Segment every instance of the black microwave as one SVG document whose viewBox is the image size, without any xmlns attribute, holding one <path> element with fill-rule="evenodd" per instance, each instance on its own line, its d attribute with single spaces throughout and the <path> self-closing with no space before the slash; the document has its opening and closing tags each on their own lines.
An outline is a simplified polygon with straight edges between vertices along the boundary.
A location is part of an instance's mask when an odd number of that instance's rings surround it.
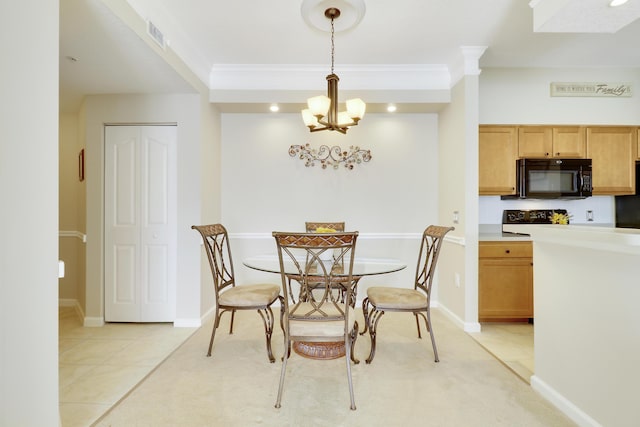
<svg viewBox="0 0 640 427">
<path fill-rule="evenodd" d="M 516 163 L 518 198 L 535 198 L 539 199 L 562 198 L 584 198 L 592 196 L 592 159 L 519 159 Z"/>
</svg>

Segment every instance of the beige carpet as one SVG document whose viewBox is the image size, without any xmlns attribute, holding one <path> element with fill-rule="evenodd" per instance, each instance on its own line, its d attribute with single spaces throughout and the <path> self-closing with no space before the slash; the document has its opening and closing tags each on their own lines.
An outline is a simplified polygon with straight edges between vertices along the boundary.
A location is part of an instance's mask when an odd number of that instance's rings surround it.
<svg viewBox="0 0 640 427">
<path fill-rule="evenodd" d="M 370 343 L 367 335 L 358 337 L 356 353 L 361 362 L 352 368 L 357 411 L 350 411 L 345 360 L 317 361 L 303 358 L 294 353 L 288 363 L 282 407 L 274 409 L 283 352 L 281 330 L 274 333 L 274 350 L 277 360 L 274 364 L 268 363 L 261 320 L 256 312 L 239 313 L 236 317 L 236 329 L 233 335 L 227 334 L 229 318 L 225 315 L 215 343 L 212 358 L 205 357 L 212 321 L 201 328 L 126 397 L 94 425 L 99 426 L 332 426 L 553 426 L 571 426 L 575 425 L 444 316 L 434 309 L 433 320 L 441 363 L 434 363 L 429 337 L 417 339 L 414 319 L 411 315 L 392 313 L 386 314 L 380 323 L 377 354 L 371 366 L 364 363 Z"/>
</svg>

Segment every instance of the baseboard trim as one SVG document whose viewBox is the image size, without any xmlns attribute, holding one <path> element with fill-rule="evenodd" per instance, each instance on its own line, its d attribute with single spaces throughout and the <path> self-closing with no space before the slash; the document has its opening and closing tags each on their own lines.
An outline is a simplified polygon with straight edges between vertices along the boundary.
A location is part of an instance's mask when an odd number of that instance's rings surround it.
<svg viewBox="0 0 640 427">
<path fill-rule="evenodd" d="M 173 325 L 176 328 L 198 328 L 202 326 L 202 322 L 201 319 L 195 318 L 190 318 L 192 319 L 186 318 L 188 319 L 178 319 L 174 320 Z"/>
<path fill-rule="evenodd" d="M 60 238 L 64 238 L 68 237 L 77 238 L 83 242 L 84 243 L 86 243 L 86 234 L 82 233 L 78 231 L 59 231 L 59 236 Z"/>
<path fill-rule="evenodd" d="M 462 319 L 456 314 L 445 306 L 436 301 L 435 304 L 432 301 L 432 307 L 436 307 L 440 309 L 444 315 L 450 319 L 457 326 L 462 329 L 466 332 L 480 332 L 481 328 L 479 322 L 466 322 Z"/>
<path fill-rule="evenodd" d="M 77 300 L 73 299 L 59 299 L 59 307 L 74 307 L 79 306 Z"/>
<path fill-rule="evenodd" d="M 105 325 L 105 322 L 103 317 L 84 317 L 83 326 L 88 327 L 101 327 Z"/>
<path fill-rule="evenodd" d="M 537 376 L 533 375 L 530 379 L 531 387 L 542 396 L 581 427 L 602 427 L 602 425 L 592 418 L 582 410 Z"/>
</svg>

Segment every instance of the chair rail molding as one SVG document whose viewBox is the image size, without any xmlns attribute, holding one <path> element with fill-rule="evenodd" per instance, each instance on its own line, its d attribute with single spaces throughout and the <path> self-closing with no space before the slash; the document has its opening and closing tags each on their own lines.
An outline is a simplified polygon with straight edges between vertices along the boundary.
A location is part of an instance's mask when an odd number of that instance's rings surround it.
<svg viewBox="0 0 640 427">
<path fill-rule="evenodd" d="M 72 237 L 80 239 L 83 243 L 86 243 L 86 234 L 82 233 L 78 231 L 68 231 L 60 230 L 59 233 L 59 237 L 62 238 L 67 238 Z"/>
</svg>

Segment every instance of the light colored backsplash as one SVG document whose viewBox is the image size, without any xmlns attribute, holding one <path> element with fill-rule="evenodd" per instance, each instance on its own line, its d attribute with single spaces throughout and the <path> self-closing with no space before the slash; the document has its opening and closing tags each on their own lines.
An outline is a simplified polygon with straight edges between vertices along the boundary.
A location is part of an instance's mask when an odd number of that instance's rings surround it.
<svg viewBox="0 0 640 427">
<path fill-rule="evenodd" d="M 603 224 L 610 225 L 615 223 L 615 204 L 613 196 L 595 196 L 584 199 L 574 200 L 553 199 L 547 200 L 532 199 L 520 200 L 501 200 L 499 196 L 479 196 L 479 224 L 501 224 L 503 210 L 528 209 L 566 209 L 571 217 L 570 222 L 573 224 Z M 587 222 L 587 211 L 593 211 L 593 222 Z"/>
</svg>

